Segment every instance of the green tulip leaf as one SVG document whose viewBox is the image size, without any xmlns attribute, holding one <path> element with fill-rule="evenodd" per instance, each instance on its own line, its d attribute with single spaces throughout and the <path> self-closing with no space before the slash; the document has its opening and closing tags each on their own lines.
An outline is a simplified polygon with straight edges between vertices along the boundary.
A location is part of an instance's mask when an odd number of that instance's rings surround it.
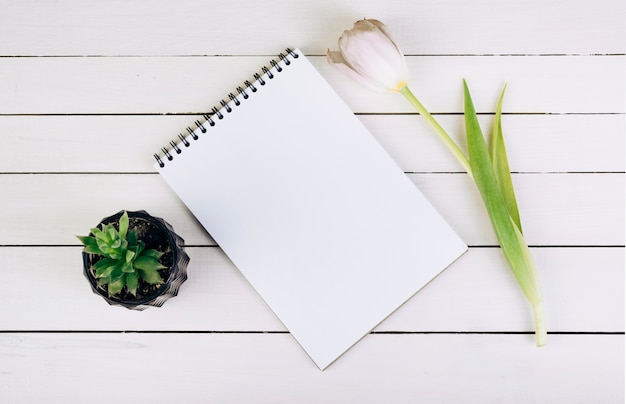
<svg viewBox="0 0 626 404">
<path fill-rule="evenodd" d="M 492 135 L 491 154 L 493 168 L 497 183 L 504 198 L 509 214 L 521 233 L 522 229 L 520 217 L 510 171 L 508 159 L 502 129 L 502 108 L 504 95 L 506 90 L 505 86 L 498 101 Z"/>
<path fill-rule="evenodd" d="M 535 315 L 536 335 L 537 346 L 545 345 L 546 333 L 543 312 L 543 301 L 534 263 L 527 245 L 519 229 L 511 217 L 491 162 L 487 146 L 482 133 L 467 84 L 464 81 L 464 100 L 466 132 L 470 163 L 475 183 L 482 198 L 493 227 L 504 254 L 523 292 L 531 304 Z"/>
</svg>

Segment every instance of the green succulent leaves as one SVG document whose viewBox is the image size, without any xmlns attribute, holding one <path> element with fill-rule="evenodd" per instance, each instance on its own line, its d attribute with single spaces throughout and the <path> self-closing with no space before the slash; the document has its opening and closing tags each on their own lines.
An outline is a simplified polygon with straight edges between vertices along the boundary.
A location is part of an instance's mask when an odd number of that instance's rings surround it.
<svg viewBox="0 0 626 404">
<path fill-rule="evenodd" d="M 140 279 L 149 284 L 157 285 L 164 282 L 158 271 L 165 268 L 159 261 L 163 253 L 153 249 L 145 249 L 144 243 L 138 240 L 136 229 L 129 229 L 129 219 L 126 210 L 119 219 L 119 228 L 117 229 L 111 224 L 104 224 L 99 228 L 90 229 L 93 236 L 77 236 L 84 246 L 84 253 L 98 255 L 103 257 L 92 266 L 100 285 L 107 285 L 109 297 L 116 295 L 126 287 L 129 293 L 136 296 Z"/>
</svg>

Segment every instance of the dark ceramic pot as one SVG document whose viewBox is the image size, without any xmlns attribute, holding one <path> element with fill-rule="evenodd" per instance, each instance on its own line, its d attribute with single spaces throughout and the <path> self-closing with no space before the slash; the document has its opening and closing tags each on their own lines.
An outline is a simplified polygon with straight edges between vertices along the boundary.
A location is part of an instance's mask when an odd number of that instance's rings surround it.
<svg viewBox="0 0 626 404">
<path fill-rule="evenodd" d="M 133 296 L 124 289 L 119 294 L 109 297 L 106 285 L 98 285 L 92 266 L 102 257 L 82 252 L 84 275 L 88 280 L 94 292 L 102 297 L 111 305 L 117 305 L 136 310 L 143 310 L 151 306 L 159 307 L 170 298 L 177 295 L 181 285 L 187 278 L 187 265 L 190 259 L 184 250 L 184 240 L 174 232 L 172 226 L 162 219 L 150 215 L 144 211 L 127 211 L 129 218 L 129 229 L 136 228 L 138 233 L 138 239 L 144 243 L 146 249 L 154 249 L 165 252 L 159 260 L 166 268 L 159 271 L 165 282 L 159 285 L 151 285 L 140 282 L 137 292 L 137 296 Z M 113 224 L 119 229 L 119 220 L 124 211 L 121 211 L 113 215 L 102 219 L 100 224 Z"/>
</svg>

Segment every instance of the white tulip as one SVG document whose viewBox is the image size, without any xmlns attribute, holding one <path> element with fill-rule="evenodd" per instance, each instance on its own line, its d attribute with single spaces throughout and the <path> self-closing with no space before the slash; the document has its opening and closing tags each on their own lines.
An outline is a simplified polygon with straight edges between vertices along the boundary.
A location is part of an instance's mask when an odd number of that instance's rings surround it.
<svg viewBox="0 0 626 404">
<path fill-rule="evenodd" d="M 327 59 L 334 67 L 361 83 L 372 89 L 383 92 L 398 92 L 408 84 L 408 71 L 405 59 L 399 48 L 389 34 L 387 29 L 383 23 L 374 19 L 364 19 L 356 22 L 351 30 L 345 30 L 338 42 L 340 51 L 327 51 Z"/>
</svg>

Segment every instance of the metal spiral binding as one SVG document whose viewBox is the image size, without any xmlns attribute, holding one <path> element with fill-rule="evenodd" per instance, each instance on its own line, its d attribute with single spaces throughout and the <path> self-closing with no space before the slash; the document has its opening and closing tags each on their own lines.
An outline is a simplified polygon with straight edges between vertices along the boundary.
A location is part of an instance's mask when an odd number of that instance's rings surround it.
<svg viewBox="0 0 626 404">
<path fill-rule="evenodd" d="M 155 152 L 154 157 L 161 168 L 166 166 L 165 160 L 172 161 L 175 155 L 183 153 L 184 148 L 191 146 L 192 142 L 200 139 L 198 131 L 202 134 L 206 133 L 222 119 L 228 114 L 232 113 L 236 107 L 240 106 L 243 100 L 247 100 L 251 95 L 259 90 L 259 86 L 263 86 L 283 71 L 285 67 L 291 65 L 293 59 L 297 59 L 300 55 L 288 47 L 285 52 L 278 55 L 279 60 L 269 60 L 270 67 L 263 66 L 260 74 L 255 72 L 254 76 L 255 82 L 245 81 L 243 85 L 236 88 L 236 94 L 232 92 L 228 94 L 228 101 L 224 100 L 220 100 L 220 107 L 212 107 L 211 113 L 203 114 L 204 122 L 197 120 L 194 123 L 195 127 L 190 126 L 186 128 L 188 135 L 180 133 L 177 139 L 169 142 L 169 147 L 163 147 L 160 154 Z"/>
</svg>

